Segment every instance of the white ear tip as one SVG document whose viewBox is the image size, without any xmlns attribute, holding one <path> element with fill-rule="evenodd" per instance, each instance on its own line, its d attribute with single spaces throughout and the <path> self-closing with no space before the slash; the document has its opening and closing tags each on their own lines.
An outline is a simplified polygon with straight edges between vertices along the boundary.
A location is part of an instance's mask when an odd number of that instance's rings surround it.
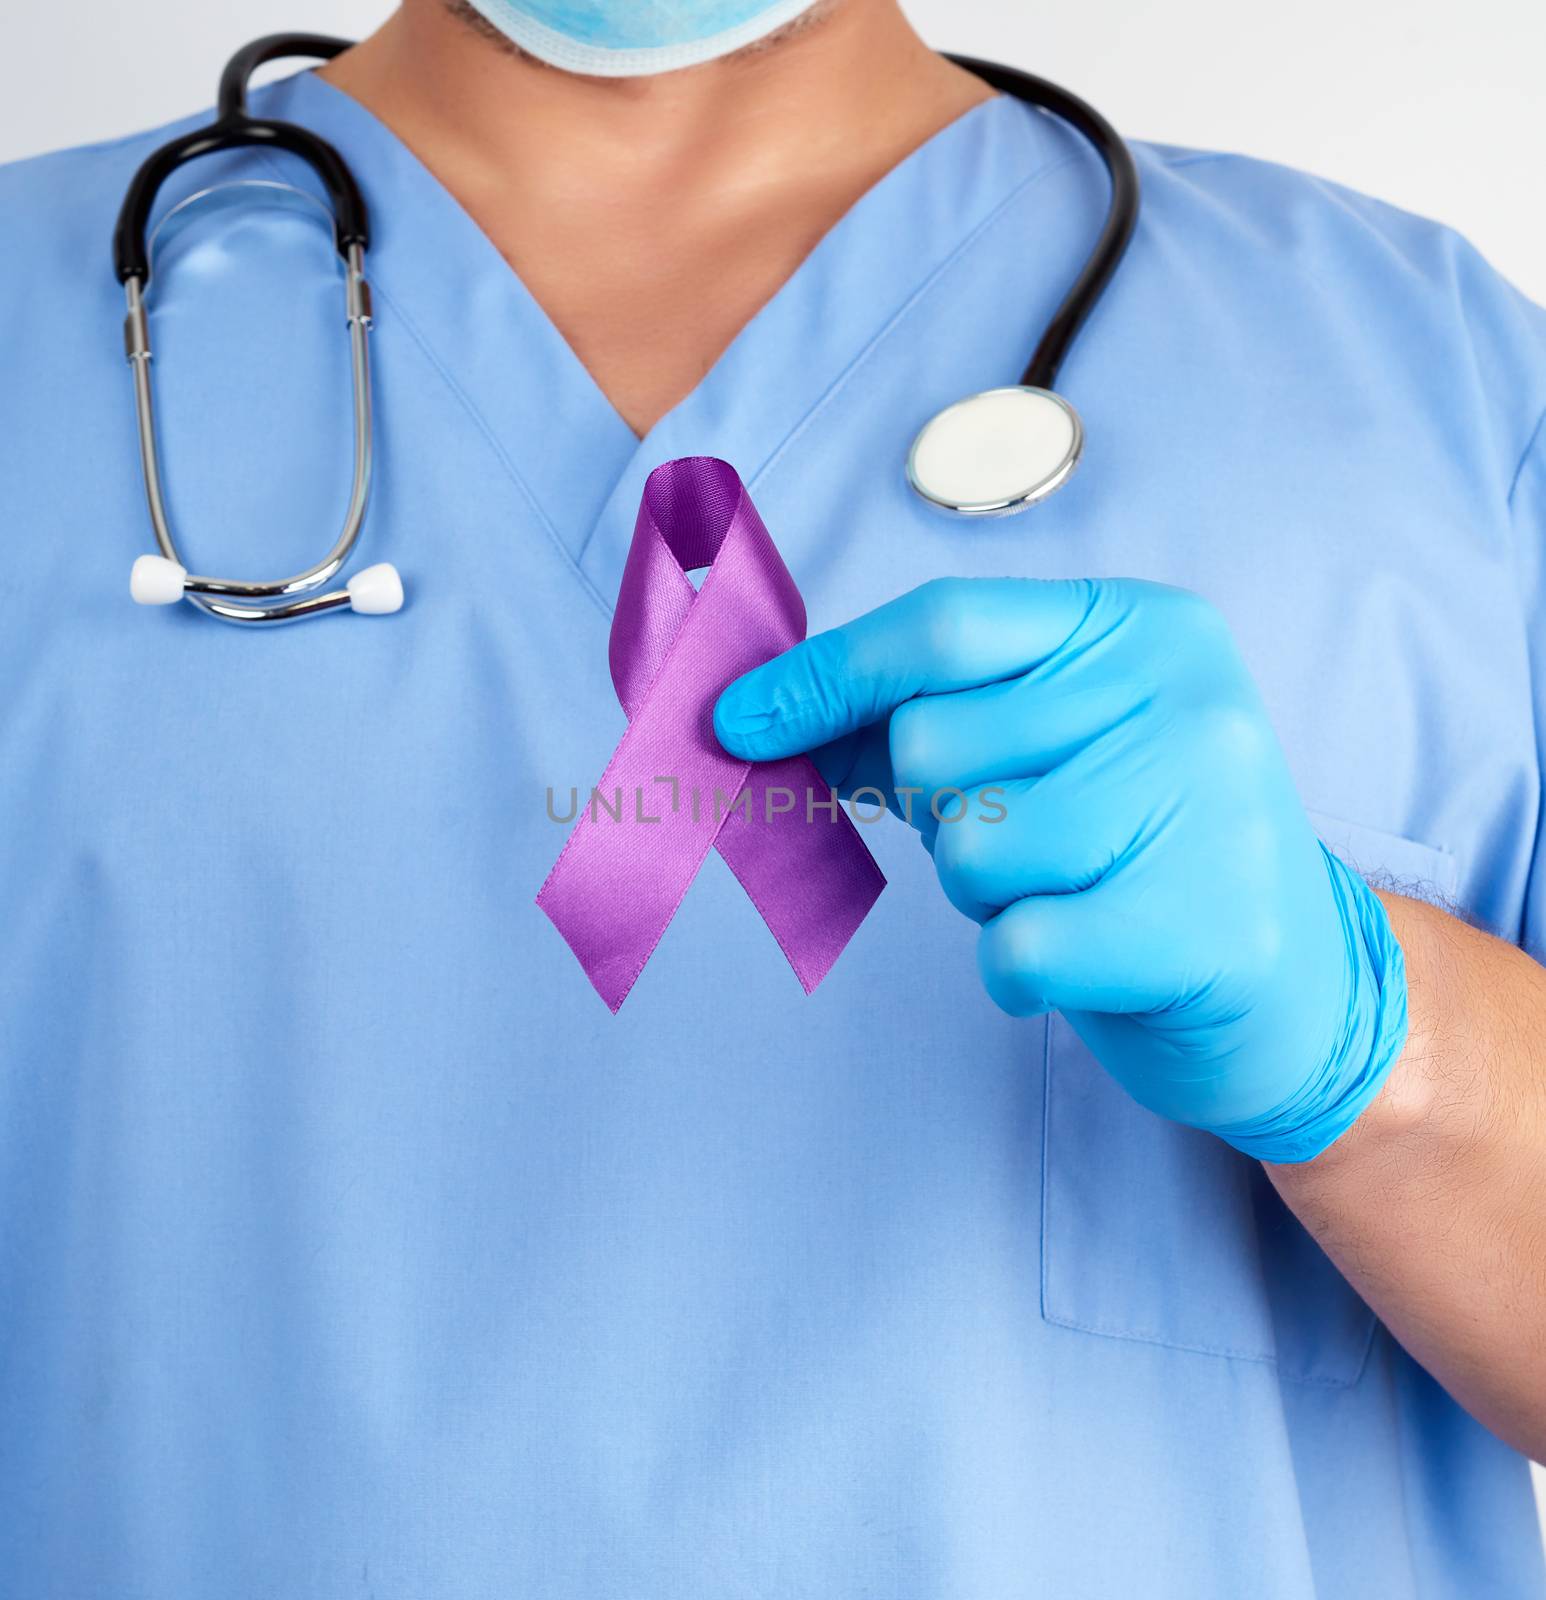
<svg viewBox="0 0 1546 1600">
<path fill-rule="evenodd" d="M 345 584 L 353 611 L 367 614 L 389 614 L 397 611 L 403 606 L 404 592 L 398 570 L 391 563 L 379 563 L 362 569 Z"/>
<path fill-rule="evenodd" d="M 161 605 L 173 603 L 182 598 L 187 572 L 179 563 L 157 554 L 146 554 L 138 557 L 132 566 L 130 588 L 132 600 L 143 605 Z"/>
</svg>

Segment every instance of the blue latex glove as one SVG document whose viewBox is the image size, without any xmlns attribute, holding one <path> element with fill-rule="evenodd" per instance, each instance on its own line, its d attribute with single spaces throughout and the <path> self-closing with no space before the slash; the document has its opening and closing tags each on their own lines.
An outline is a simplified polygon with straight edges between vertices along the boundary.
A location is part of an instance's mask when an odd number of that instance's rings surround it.
<svg viewBox="0 0 1546 1600">
<path fill-rule="evenodd" d="M 1257 691 L 1218 612 L 1192 593 L 1137 581 L 936 580 L 844 626 L 811 638 L 731 684 L 716 705 L 715 728 L 727 751 L 759 761 L 807 751 L 843 795 L 871 785 L 913 813 L 951 903 L 981 923 L 979 965 L 988 994 L 1011 1015 L 1060 1009 L 1100 1061 L 1141 1103 L 1166 1116 L 1216 1133 L 1250 1155 L 1277 1162 L 1308 1160 L 1345 1131 L 1376 1093 L 1406 1041 L 1405 965 L 1378 897 L 1314 837 Z M 945 789 L 965 790 L 965 806 L 947 796 L 937 822 L 930 802 Z"/>
</svg>

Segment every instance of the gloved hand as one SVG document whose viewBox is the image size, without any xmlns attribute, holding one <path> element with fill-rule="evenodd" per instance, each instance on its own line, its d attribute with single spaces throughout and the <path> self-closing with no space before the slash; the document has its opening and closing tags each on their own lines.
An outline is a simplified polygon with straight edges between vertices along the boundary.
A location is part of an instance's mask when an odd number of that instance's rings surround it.
<svg viewBox="0 0 1546 1600">
<path fill-rule="evenodd" d="M 760 761 L 807 751 L 841 794 L 878 787 L 921 828 L 948 899 L 980 923 L 979 968 L 990 997 L 1014 1016 L 1059 1008 L 1099 1060 L 1142 1103 L 1160 1114 L 1217 1133 L 1248 1154 L 1277 1163 L 1310 1159 L 1346 1130 L 1375 1094 L 1406 1041 L 1404 960 L 1377 896 L 1314 837 L 1257 691 L 1218 612 L 1190 592 L 1139 581 L 936 580 L 844 626 L 811 638 L 732 683 L 716 704 L 715 731 L 728 752 Z"/>
</svg>

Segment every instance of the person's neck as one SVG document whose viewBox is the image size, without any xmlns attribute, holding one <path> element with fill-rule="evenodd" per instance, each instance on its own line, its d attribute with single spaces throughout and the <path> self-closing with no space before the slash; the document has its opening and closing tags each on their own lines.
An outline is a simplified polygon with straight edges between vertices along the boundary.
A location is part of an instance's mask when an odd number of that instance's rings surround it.
<svg viewBox="0 0 1546 1600">
<path fill-rule="evenodd" d="M 830 0 L 765 44 L 694 68 L 643 78 L 599 79 L 555 71 L 493 38 L 439 0 L 408 0 L 377 33 L 321 70 L 324 77 L 370 109 L 412 149 L 493 239 L 636 430 L 641 432 L 690 387 L 746 321 L 858 197 L 916 147 L 991 91 L 926 48 L 891 0 Z M 628 312 L 668 331 L 681 351 L 675 363 L 646 337 L 630 342 L 605 308 L 620 301 Z M 721 281 L 719 287 L 691 282 L 694 258 Z"/>
<path fill-rule="evenodd" d="M 696 194 L 742 196 L 807 185 L 814 176 L 888 167 L 921 139 L 988 93 L 982 85 L 929 50 L 911 29 L 893 0 L 831 0 L 769 42 L 690 69 L 646 77 L 610 79 L 579 76 L 550 68 L 483 33 L 440 0 L 408 0 L 377 33 L 321 71 L 324 76 L 377 112 L 412 146 L 437 150 L 446 161 L 497 170 L 502 188 L 521 191 L 530 203 L 566 203 L 605 187 L 677 203 Z"/>
</svg>

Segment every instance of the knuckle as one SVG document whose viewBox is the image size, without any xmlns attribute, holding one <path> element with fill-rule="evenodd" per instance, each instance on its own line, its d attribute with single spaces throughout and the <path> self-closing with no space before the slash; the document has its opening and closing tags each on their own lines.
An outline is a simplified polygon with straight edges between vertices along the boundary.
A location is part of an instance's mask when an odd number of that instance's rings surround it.
<svg viewBox="0 0 1546 1600">
<path fill-rule="evenodd" d="M 892 771 L 896 783 L 905 787 L 926 784 L 937 742 L 934 731 L 934 711 L 925 699 L 913 699 L 905 702 L 892 713 L 889 726 L 889 740 Z"/>
<path fill-rule="evenodd" d="M 945 577 L 930 580 L 914 591 L 920 609 L 925 647 L 932 659 L 951 669 L 968 659 L 976 627 L 973 612 L 974 579 Z"/>
<path fill-rule="evenodd" d="M 830 634 L 814 635 L 754 671 L 761 676 L 757 695 L 762 722 L 777 729 L 781 739 L 823 738 L 825 730 L 844 725 L 847 721 L 846 682 L 843 671 L 843 643 Z"/>
<path fill-rule="evenodd" d="M 811 674 L 829 675 L 842 670 L 845 642 L 842 634 L 836 628 L 810 635 L 799 648 L 802 659 Z"/>
<path fill-rule="evenodd" d="M 1163 618 L 1168 626 L 1183 627 L 1193 634 L 1207 634 L 1221 631 L 1227 633 L 1227 627 L 1222 614 L 1212 602 L 1196 591 L 1176 586 L 1153 584 L 1149 586 L 1149 604 L 1156 616 Z"/>
<path fill-rule="evenodd" d="M 1145 632 L 1170 658 L 1189 665 L 1191 671 L 1217 675 L 1221 659 L 1233 663 L 1238 656 L 1232 632 L 1222 611 L 1210 600 L 1192 590 L 1158 584 L 1145 584 L 1140 608 Z"/>
<path fill-rule="evenodd" d="M 1188 737 L 1194 760 L 1214 770 L 1240 771 L 1254 768 L 1269 756 L 1275 740 L 1270 727 L 1255 707 L 1230 697 L 1217 696 L 1193 705 L 1188 716 Z"/>
<path fill-rule="evenodd" d="M 786 679 L 782 685 L 787 703 L 781 709 L 790 714 L 809 710 L 821 715 L 829 714 L 833 709 L 838 686 L 843 680 L 845 647 L 842 637 L 835 630 L 810 637 L 800 648 L 798 673 Z"/>
<path fill-rule="evenodd" d="M 985 891 L 994 875 L 998 852 L 993 835 L 968 813 L 957 820 L 942 823 L 935 838 L 934 859 L 941 882 L 979 902 L 991 898 Z"/>
<path fill-rule="evenodd" d="M 1019 907 L 1012 907 L 984 926 L 979 942 L 979 969 L 984 986 L 996 1005 L 1011 1015 L 1032 1015 L 1044 1009 L 1038 979 L 1044 953 L 1038 918 L 1027 914 Z"/>
</svg>

